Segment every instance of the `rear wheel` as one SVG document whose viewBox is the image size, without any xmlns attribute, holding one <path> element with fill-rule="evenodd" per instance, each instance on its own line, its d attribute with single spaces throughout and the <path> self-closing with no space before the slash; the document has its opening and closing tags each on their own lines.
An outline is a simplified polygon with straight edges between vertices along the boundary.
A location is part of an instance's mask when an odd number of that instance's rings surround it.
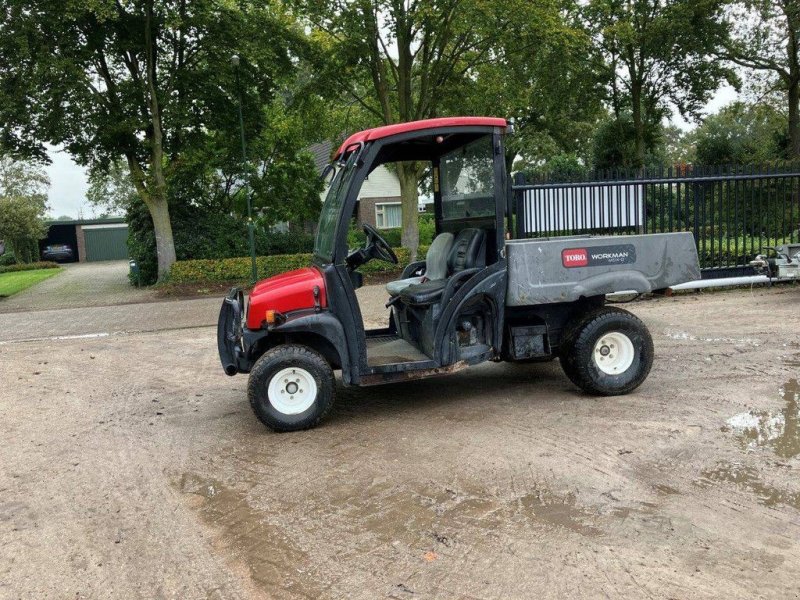
<svg viewBox="0 0 800 600">
<path fill-rule="evenodd" d="M 267 352 L 257 360 L 251 371 L 248 384 L 248 395 L 251 406 L 261 422 L 276 431 L 291 431 L 305 429 L 315 426 L 328 414 L 334 402 L 335 382 L 331 367 L 319 353 L 307 347 L 299 345 L 281 345 Z"/>
<path fill-rule="evenodd" d="M 617 308 L 605 307 L 587 315 L 567 329 L 559 358 L 564 372 L 573 383 L 587 392 L 599 395 L 616 395 L 625 394 L 637 388 L 647 377 L 652 365 L 654 354 L 652 339 L 645 325 L 631 313 Z"/>
</svg>

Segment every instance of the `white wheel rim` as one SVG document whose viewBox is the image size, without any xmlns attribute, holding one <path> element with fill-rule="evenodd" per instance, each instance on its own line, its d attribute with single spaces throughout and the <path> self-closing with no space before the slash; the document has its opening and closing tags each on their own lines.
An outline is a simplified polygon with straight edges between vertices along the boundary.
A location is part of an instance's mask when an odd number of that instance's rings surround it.
<svg viewBox="0 0 800 600">
<path fill-rule="evenodd" d="M 315 401 L 317 394 L 317 385 L 313 376 L 305 369 L 294 367 L 281 370 L 272 377 L 268 389 L 268 397 L 271 404 L 276 410 L 285 415 L 294 415 L 302 413 L 309 409 Z"/>
<path fill-rule="evenodd" d="M 635 355 L 634 347 L 632 342 L 628 336 L 620 332 L 613 331 L 605 334 L 596 342 L 593 352 L 593 359 L 597 367 L 604 373 L 611 375 L 618 375 L 624 373 L 632 365 Z"/>
</svg>

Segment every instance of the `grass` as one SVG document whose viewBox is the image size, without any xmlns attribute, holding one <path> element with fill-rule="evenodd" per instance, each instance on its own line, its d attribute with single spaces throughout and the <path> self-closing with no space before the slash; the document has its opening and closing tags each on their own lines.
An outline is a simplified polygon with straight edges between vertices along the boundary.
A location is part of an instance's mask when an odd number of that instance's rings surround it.
<svg viewBox="0 0 800 600">
<path fill-rule="evenodd" d="M 0 298 L 11 296 L 40 282 L 61 272 L 61 268 L 14 272 L 0 274 Z"/>
</svg>

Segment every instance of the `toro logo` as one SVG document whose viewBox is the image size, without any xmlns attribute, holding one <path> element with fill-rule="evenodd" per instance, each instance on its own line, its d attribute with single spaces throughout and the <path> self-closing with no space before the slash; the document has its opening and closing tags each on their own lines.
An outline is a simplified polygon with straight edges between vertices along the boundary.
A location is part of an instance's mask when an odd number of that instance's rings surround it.
<svg viewBox="0 0 800 600">
<path fill-rule="evenodd" d="M 616 244 L 614 245 L 606 245 L 590 248 L 578 248 L 564 249 L 562 252 L 562 263 L 565 268 L 586 267 L 611 266 L 627 264 L 631 264 L 636 262 L 636 248 L 631 244 Z"/>
<path fill-rule="evenodd" d="M 567 268 L 588 266 L 589 260 L 587 249 L 583 248 L 576 249 L 564 249 L 562 252 L 562 265 Z"/>
</svg>

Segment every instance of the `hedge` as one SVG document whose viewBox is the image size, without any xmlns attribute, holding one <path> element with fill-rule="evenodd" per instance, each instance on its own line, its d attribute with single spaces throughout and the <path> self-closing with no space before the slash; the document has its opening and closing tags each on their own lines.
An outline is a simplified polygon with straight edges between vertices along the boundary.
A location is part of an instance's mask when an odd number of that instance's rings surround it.
<svg viewBox="0 0 800 600">
<path fill-rule="evenodd" d="M 0 273 L 14 272 L 58 268 L 61 266 L 55 262 L 47 261 L 39 261 L 41 262 L 25 263 L 21 263 L 4 266 L 0 266 Z"/>
<path fill-rule="evenodd" d="M 248 256 L 224 259 L 205 259 L 177 261 L 172 265 L 170 273 L 170 283 L 243 282 L 250 280 L 251 260 Z M 291 270 L 309 266 L 312 261 L 312 254 L 298 254 L 263 256 L 256 258 L 259 279 L 270 277 Z M 363 275 L 400 275 L 409 261 L 409 254 L 407 248 L 394 248 L 399 261 L 398 266 L 383 261 L 373 260 L 358 269 Z M 427 252 L 427 247 L 421 246 L 417 255 L 422 256 Z"/>
</svg>

